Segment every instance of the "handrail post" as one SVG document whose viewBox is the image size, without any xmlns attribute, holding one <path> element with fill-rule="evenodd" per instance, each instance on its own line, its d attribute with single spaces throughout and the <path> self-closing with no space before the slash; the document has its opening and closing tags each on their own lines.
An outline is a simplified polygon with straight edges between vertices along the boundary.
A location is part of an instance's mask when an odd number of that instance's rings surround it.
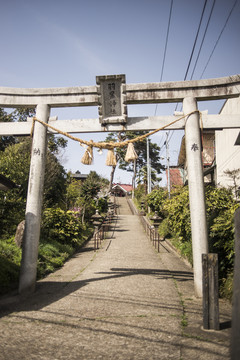
<svg viewBox="0 0 240 360">
<path fill-rule="evenodd" d="M 202 254 L 203 276 L 203 325 L 204 329 L 210 329 L 219 330 L 219 311 L 218 288 L 218 254 Z"/>
</svg>

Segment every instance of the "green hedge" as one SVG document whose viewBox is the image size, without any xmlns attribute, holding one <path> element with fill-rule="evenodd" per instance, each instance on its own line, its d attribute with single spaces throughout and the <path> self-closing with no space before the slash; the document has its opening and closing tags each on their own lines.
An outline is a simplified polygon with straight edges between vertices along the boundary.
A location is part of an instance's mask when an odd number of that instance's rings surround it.
<svg viewBox="0 0 240 360">
<path fill-rule="evenodd" d="M 42 228 L 39 249 L 37 268 L 37 278 L 39 279 L 54 271 L 63 265 L 65 261 L 73 255 L 84 243 L 92 233 L 92 228 L 88 225 L 82 225 L 77 213 L 69 211 L 64 211 L 59 208 L 52 208 L 44 210 Z M 13 289 L 16 289 L 18 285 L 21 257 L 21 250 L 16 244 L 13 237 L 6 239 L 0 239 L 0 294 L 3 294 Z"/>
<path fill-rule="evenodd" d="M 205 189 L 207 220 L 209 239 L 209 251 L 218 254 L 219 260 L 219 268 L 220 290 L 221 295 L 230 299 L 232 294 L 232 279 L 234 252 L 234 222 L 233 224 L 234 214 L 238 206 L 234 199 L 230 190 L 225 188 L 217 188 L 209 186 Z M 180 253 L 187 258 L 190 263 L 192 262 L 191 227 L 190 216 L 188 187 L 182 187 L 174 190 L 171 194 L 171 198 L 167 199 L 167 193 L 162 190 L 156 190 L 148 195 L 148 203 L 151 209 L 158 212 L 164 219 L 159 228 L 160 235 L 163 237 L 169 237 L 175 247 L 179 249 Z"/>
</svg>

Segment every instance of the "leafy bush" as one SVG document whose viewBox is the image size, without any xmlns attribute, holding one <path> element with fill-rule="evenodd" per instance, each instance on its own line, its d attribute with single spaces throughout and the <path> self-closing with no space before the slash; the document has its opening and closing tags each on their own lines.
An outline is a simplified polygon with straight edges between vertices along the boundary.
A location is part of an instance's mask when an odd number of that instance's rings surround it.
<svg viewBox="0 0 240 360">
<path fill-rule="evenodd" d="M 87 227 L 81 224 L 81 221 L 79 217 L 79 213 L 72 211 L 65 211 L 59 208 L 49 208 L 44 211 L 43 220 L 39 250 L 37 272 L 38 279 L 60 267 L 63 266 L 64 262 L 74 254 L 84 243 L 92 232 L 92 228 L 89 226 Z"/>
<path fill-rule="evenodd" d="M 206 192 L 206 199 L 207 217 L 209 232 L 209 251 L 211 252 L 218 253 L 220 286 L 220 294 L 227 298 L 231 298 L 232 292 L 233 264 L 234 266 L 234 215 L 238 205 L 233 198 L 231 190 L 224 188 L 215 188 L 209 187 Z"/>
<path fill-rule="evenodd" d="M 137 208 L 141 209 L 141 203 L 142 201 L 145 205 L 145 212 L 147 209 L 147 202 L 145 192 L 145 188 L 144 184 L 139 184 L 135 190 L 134 191 L 134 202 L 137 207 Z"/>
<path fill-rule="evenodd" d="M 42 237 L 45 239 L 57 240 L 59 242 L 64 244 L 68 243 L 69 244 L 73 243 L 77 244 L 81 244 L 81 232 L 83 227 L 79 219 L 78 214 L 72 211 L 65 211 L 59 208 L 49 208 L 44 211 L 43 215 L 42 228 Z"/>
<path fill-rule="evenodd" d="M 181 188 L 175 189 L 171 194 L 171 199 L 166 199 L 162 208 L 162 212 L 166 215 L 167 219 L 169 233 L 174 237 L 178 237 L 179 241 L 184 242 L 191 241 L 191 228 L 190 215 L 189 202 L 189 198 L 188 187 L 183 187 L 185 188 Z"/>
<path fill-rule="evenodd" d="M 107 198 L 99 198 L 98 201 L 97 209 L 98 209 L 100 213 L 107 213 L 108 207 L 108 203 Z"/>
<path fill-rule="evenodd" d="M 220 293 L 226 297 L 230 298 L 232 289 L 232 277 L 234 253 L 234 223 L 233 225 L 234 214 L 238 206 L 232 195 L 231 191 L 225 188 L 215 188 L 210 186 L 206 188 L 205 196 L 206 198 L 206 206 L 209 241 L 209 251 L 218 254 L 219 262 Z M 160 225 L 159 230 L 160 235 L 164 237 L 170 236 L 175 247 L 179 249 L 182 255 L 188 258 L 189 262 L 192 263 L 191 225 L 190 218 L 188 187 L 177 189 L 171 193 L 171 199 L 164 199 L 164 195 L 163 191 L 154 191 L 148 197 L 149 205 L 153 211 L 158 211 L 159 215 L 165 215 L 165 218 Z"/>
<path fill-rule="evenodd" d="M 6 191 L 0 191 L 0 211 L 2 216 L 0 218 L 0 236 L 3 237 L 8 238 L 14 234 L 19 223 L 25 216 L 26 200 L 28 184 L 29 171 L 31 152 L 31 139 L 25 139 L 20 142 L 6 147 L 4 151 L 0 151 L 0 173 L 4 175 L 15 183 L 19 187 Z M 45 207 L 63 206 L 66 186 L 65 185 L 66 181 L 64 168 L 60 165 L 59 161 L 55 155 L 48 150 L 46 160 L 47 164 L 45 172 L 44 193 L 44 198 L 43 202 Z"/>
<path fill-rule="evenodd" d="M 160 217 L 165 215 L 164 206 L 164 205 L 167 198 L 167 192 L 162 188 L 159 189 L 154 189 L 151 193 L 147 195 L 147 201 L 148 205 L 153 212 L 157 211 Z"/>
<path fill-rule="evenodd" d="M 18 248 L 14 241 L 14 237 L 4 240 L 0 240 L 0 283 L 1 284 L 0 289 L 0 295 L 16 287 L 18 282 L 20 268 L 21 256 L 21 249 Z"/>
<path fill-rule="evenodd" d="M 92 232 L 92 229 L 89 225 L 87 228 L 81 224 L 76 212 L 66 212 L 60 209 L 48 209 L 44 212 L 43 223 L 39 248 L 37 271 L 37 275 L 38 279 L 62 266 L 66 260 L 72 256 L 84 243 Z M 3 294 L 12 289 L 16 288 L 18 284 L 21 259 L 21 250 L 16 244 L 13 237 L 6 239 L 0 239 L 0 294 Z"/>
</svg>

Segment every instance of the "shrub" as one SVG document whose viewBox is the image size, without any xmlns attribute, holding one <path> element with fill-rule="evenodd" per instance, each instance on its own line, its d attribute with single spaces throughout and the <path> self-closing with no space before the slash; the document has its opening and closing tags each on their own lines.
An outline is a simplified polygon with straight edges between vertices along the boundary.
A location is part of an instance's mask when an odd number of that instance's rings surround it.
<svg viewBox="0 0 240 360">
<path fill-rule="evenodd" d="M 107 198 L 99 198 L 98 201 L 97 209 L 98 209 L 100 213 L 107 213 L 108 207 L 108 203 Z"/>
<path fill-rule="evenodd" d="M 171 193 L 171 199 L 166 199 L 163 208 L 165 214 L 167 219 L 169 232 L 172 236 L 178 238 L 182 242 L 191 241 L 191 226 L 190 217 L 189 200 L 188 187 L 176 189 Z"/>
<path fill-rule="evenodd" d="M 209 251 L 218 254 L 219 266 L 220 294 L 227 298 L 231 298 L 232 288 L 232 279 L 234 252 L 234 225 L 233 221 L 235 212 L 238 206 L 232 195 L 231 191 L 225 188 L 215 188 L 210 186 L 206 188 L 205 196 L 206 198 L 206 206 L 209 241 Z M 192 263 L 191 225 L 190 218 L 188 187 L 177 189 L 171 193 L 171 199 L 164 199 L 163 192 L 158 190 L 151 193 L 148 197 L 149 205 L 153 210 L 157 210 L 159 214 L 164 213 L 165 217 L 159 228 L 160 235 L 164 237 L 171 236 L 174 246 L 179 249 L 181 254 L 186 257 Z"/>
<path fill-rule="evenodd" d="M 145 188 L 144 184 L 139 184 L 135 190 L 134 191 L 134 202 L 139 209 L 141 209 L 141 202 L 144 202 L 145 204 L 145 210 L 146 212 L 147 208 L 146 204 L 147 205 L 146 201 Z"/>
<path fill-rule="evenodd" d="M 14 241 L 14 237 L 4 240 L 0 240 L 0 283 L 1 284 L 0 289 L 0 295 L 16 287 L 18 282 L 20 268 L 21 256 L 21 249 L 18 248 Z"/>
<path fill-rule="evenodd" d="M 59 208 L 49 208 L 44 211 L 43 216 L 42 235 L 43 239 L 50 240 L 56 240 L 61 243 L 66 244 L 64 243 L 69 243 L 81 244 L 81 234 L 83 227 L 76 213 L 72 211 L 65 211 Z"/>
<path fill-rule="evenodd" d="M 234 199 L 230 190 L 225 188 L 215 188 L 209 187 L 206 192 L 206 199 L 207 217 L 209 232 L 209 248 L 210 252 L 218 253 L 219 265 L 219 276 L 221 280 L 221 285 L 226 285 L 229 289 L 229 284 L 231 281 L 232 277 L 234 254 L 234 215 L 238 205 Z M 221 291 L 225 293 L 226 289 Z"/>
<path fill-rule="evenodd" d="M 148 205 L 153 212 L 157 211 L 159 215 L 160 216 L 165 216 L 164 205 L 167 198 L 167 193 L 164 189 L 160 188 L 161 189 L 154 189 L 151 193 L 147 195 L 147 201 Z"/>
</svg>

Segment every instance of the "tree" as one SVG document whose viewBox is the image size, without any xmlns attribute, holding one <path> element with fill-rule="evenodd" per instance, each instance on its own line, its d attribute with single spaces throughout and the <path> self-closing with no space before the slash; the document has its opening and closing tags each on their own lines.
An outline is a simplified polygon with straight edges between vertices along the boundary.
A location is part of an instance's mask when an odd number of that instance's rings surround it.
<svg viewBox="0 0 240 360">
<path fill-rule="evenodd" d="M 16 109 L 10 113 L 8 113 L 2 109 L 0 107 L 0 121 L 3 122 L 18 122 L 16 121 L 22 122 L 27 121 L 27 117 L 31 117 L 35 115 L 35 109 L 33 108 L 22 108 Z M 4 151 L 7 146 L 18 143 L 22 141 L 23 141 L 24 137 L 5 136 L 1 136 L 3 137 L 0 137 L 0 151 Z"/>
<path fill-rule="evenodd" d="M 236 199 L 239 198 L 239 190 L 238 181 L 240 178 L 240 170 L 239 168 L 237 169 L 230 170 L 228 169 L 225 171 L 223 172 L 233 181 L 233 185 L 234 186 L 230 187 L 233 191 Z"/>
<path fill-rule="evenodd" d="M 3 232 L 12 233 L 18 224 L 24 217 L 26 202 L 28 183 L 29 172 L 31 152 L 31 139 L 25 138 L 24 140 L 18 143 L 10 145 L 4 149 L 5 151 L 0 152 L 0 173 L 4 175 L 18 185 L 18 187 L 6 192 L 0 191 L 0 208 L 1 214 L 0 227 Z M 57 206 L 62 205 L 65 197 L 66 175 L 64 170 L 55 155 L 48 150 L 47 155 L 45 174 L 44 193 L 44 207 Z"/>
<path fill-rule="evenodd" d="M 0 152 L 0 173 L 4 175 L 15 183 L 18 187 L 6 192 L 0 190 L 0 206 L 1 216 L 0 223 L 1 235 L 6 233 L 8 234 L 12 234 L 17 225 L 24 217 L 26 201 L 27 190 L 30 159 L 30 142 L 25 140 L 23 143 L 9 145 L 5 150 Z"/>
<path fill-rule="evenodd" d="M 17 108 L 11 113 L 12 121 L 16 121 L 23 122 L 27 121 L 27 117 L 31 117 L 35 116 L 35 108 Z"/>
<path fill-rule="evenodd" d="M 105 197 L 107 192 L 109 181 L 95 172 L 96 171 L 91 171 L 88 175 L 85 181 L 73 180 L 70 181 L 70 172 L 68 176 L 67 197 L 67 204 L 68 208 L 80 208 L 82 215 L 82 222 L 84 222 L 85 216 L 89 219 L 97 207 L 100 212 L 104 212 L 106 206 L 106 201 Z"/>
<path fill-rule="evenodd" d="M 143 183 L 144 184 L 145 194 L 147 194 L 148 176 L 147 170 L 147 166 L 145 165 L 139 170 L 138 175 L 137 184 Z M 157 177 L 156 171 L 155 171 L 151 169 L 151 185 L 154 185 L 155 183 L 160 181 L 162 179 Z"/>
<path fill-rule="evenodd" d="M 63 207 L 65 202 L 66 184 L 66 173 L 55 154 L 48 150 L 46 160 L 45 176 L 44 183 L 44 201 L 43 199 L 44 208 L 51 207 L 58 205 L 58 206 Z"/>
<path fill-rule="evenodd" d="M 146 166 L 147 160 L 147 142 L 146 137 L 144 140 L 138 141 L 134 143 L 135 150 L 139 158 L 136 161 L 136 172 L 138 173 L 143 166 Z M 151 161 L 151 168 L 159 175 L 164 168 L 162 164 L 161 166 L 159 151 L 160 153 L 160 148 L 157 144 L 150 141 L 149 144 L 149 153 Z M 127 132 L 115 133 L 109 133 L 106 139 L 107 142 L 120 142 L 133 139 L 146 133 L 146 131 L 125 131 Z M 125 161 L 126 148 L 116 148 L 116 158 L 120 169 L 125 170 L 130 172 L 134 172 L 134 168 L 133 164 Z M 112 186 L 114 173 L 116 167 L 113 167 L 110 183 Z"/>
<path fill-rule="evenodd" d="M 80 196 L 87 202 L 88 202 L 94 199 L 97 195 L 101 188 L 101 185 L 99 181 L 93 176 L 90 173 L 87 178 L 82 184 L 80 191 Z"/>
<path fill-rule="evenodd" d="M 1 136 L 0 139 L 0 151 L 4 151 L 4 150 L 8 145 L 15 144 L 17 139 L 12 136 Z M 14 120 L 12 115 L 10 114 L 9 114 L 1 108 L 0 109 L 0 122 L 11 122 Z"/>
<path fill-rule="evenodd" d="M 62 137 L 53 135 L 54 134 L 48 134 L 48 148 L 52 153 L 57 154 L 58 154 L 60 149 L 66 147 L 67 145 L 67 140 Z M 35 115 L 35 108 L 19 108 L 14 110 L 11 114 L 13 121 L 17 121 L 22 122 L 27 121 L 28 116 L 29 117 L 34 117 Z"/>
</svg>

